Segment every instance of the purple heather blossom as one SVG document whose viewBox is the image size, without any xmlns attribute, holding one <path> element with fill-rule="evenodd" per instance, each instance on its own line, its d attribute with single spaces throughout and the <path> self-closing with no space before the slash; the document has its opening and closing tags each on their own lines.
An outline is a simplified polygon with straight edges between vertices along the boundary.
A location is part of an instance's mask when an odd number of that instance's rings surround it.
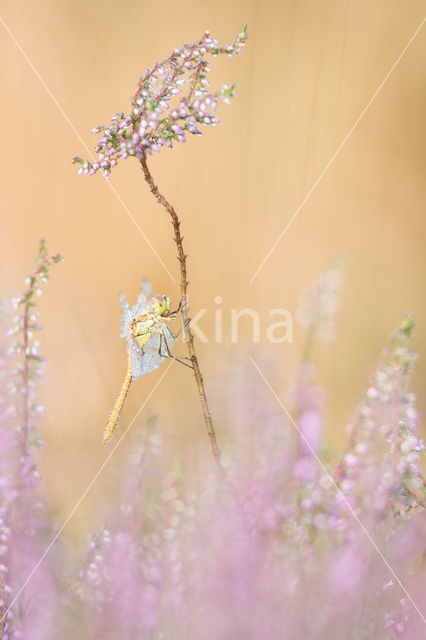
<svg viewBox="0 0 426 640">
<path fill-rule="evenodd" d="M 140 425 L 126 462 L 115 470 L 120 489 L 108 495 L 109 521 L 91 536 L 79 570 L 58 546 L 51 551 L 5 617 L 9 604 L 44 552 L 53 530 L 38 495 L 40 481 L 32 449 L 38 443 L 35 427 L 41 414 L 36 385 L 44 362 L 35 346 L 38 318 L 30 288 L 38 289 L 38 274 L 17 301 L 16 331 L 8 338 L 18 346 L 0 357 L 0 614 L 0 640 L 42 640 L 51 638 L 185 640 L 215 640 L 324 639 L 360 638 L 374 640 L 424 637 L 424 624 L 410 599 L 424 612 L 426 602 L 422 579 L 426 527 L 420 458 L 424 447 L 416 432 L 418 416 L 409 380 L 416 358 L 408 343 L 415 324 L 409 315 L 398 326 L 383 351 L 357 411 L 349 444 L 336 474 L 340 494 L 315 457 L 323 455 L 325 400 L 311 356 L 300 365 L 297 381 L 289 393 L 293 414 L 310 447 L 303 446 L 280 408 L 264 401 L 263 390 L 247 369 L 235 371 L 237 382 L 229 381 L 230 397 L 223 428 L 229 420 L 229 440 L 225 457 L 227 479 L 194 447 L 190 460 L 182 460 L 176 443 L 162 438 L 156 419 L 152 417 Z M 388 562 L 388 566 L 354 518 L 349 503 Z"/>
<path fill-rule="evenodd" d="M 86 161 L 79 157 L 73 158 L 73 162 L 79 164 L 79 174 L 92 175 L 100 170 L 107 179 L 119 160 L 134 157 L 140 159 L 146 154 L 157 153 L 164 147 L 172 148 L 174 142 L 185 142 L 187 133 L 194 135 L 203 135 L 200 127 L 217 124 L 216 109 L 220 100 L 228 104 L 234 95 L 234 84 L 225 84 L 218 90 L 211 93 L 207 76 L 211 71 L 211 65 L 207 56 L 215 57 L 222 54 L 231 56 L 240 54 L 247 39 L 247 29 L 245 24 L 232 44 L 225 46 L 220 46 L 217 40 L 206 31 L 199 41 L 174 49 L 172 53 L 161 62 L 156 64 L 141 77 L 131 101 L 131 109 L 129 114 L 119 113 L 114 114 L 109 125 L 95 127 L 91 132 L 102 135 L 95 148 L 98 157 L 96 162 Z"/>
<path fill-rule="evenodd" d="M 417 416 L 415 404 L 415 396 L 409 387 L 410 377 L 417 355 L 409 348 L 409 340 L 414 328 L 413 318 L 408 314 L 399 324 L 391 336 L 383 351 L 376 371 L 370 380 L 354 421 L 347 450 L 338 469 L 336 477 L 345 493 L 357 494 L 357 502 L 368 497 L 368 502 L 379 512 L 389 509 L 407 512 L 425 501 L 425 484 L 419 464 L 420 457 L 424 449 L 424 442 L 415 435 Z M 366 493 L 369 485 L 370 496 Z"/>
</svg>

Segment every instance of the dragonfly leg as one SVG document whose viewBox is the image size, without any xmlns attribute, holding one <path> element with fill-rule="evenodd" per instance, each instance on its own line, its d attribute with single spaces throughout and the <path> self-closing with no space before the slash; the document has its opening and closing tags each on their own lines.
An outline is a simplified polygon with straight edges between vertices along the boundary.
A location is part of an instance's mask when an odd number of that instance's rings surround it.
<svg viewBox="0 0 426 640">
<path fill-rule="evenodd" d="M 159 352 L 160 357 L 173 359 L 187 367 L 188 367 L 192 369 L 194 367 L 193 366 L 185 362 L 181 359 L 175 356 L 171 353 L 165 337 L 163 333 L 160 333 L 159 336 L 160 336 L 159 343 L 159 349 L 158 354 Z M 162 349 L 163 343 L 164 343 L 166 350 L 167 353 L 165 354 L 162 353 Z M 188 358 L 184 358 L 189 360 L 191 360 Z"/>
<path fill-rule="evenodd" d="M 180 329 L 176 335 L 174 333 L 171 328 L 167 325 L 164 325 L 162 335 L 163 333 L 163 338 L 167 348 L 168 352 L 168 354 L 172 355 L 168 346 L 167 342 L 166 337 L 164 334 L 164 330 L 166 330 L 174 341 L 178 338 L 184 327 L 188 325 L 190 321 L 190 319 L 188 319 L 183 325 Z M 191 358 L 183 356 L 181 356 L 180 359 L 187 360 L 191 361 Z"/>
<path fill-rule="evenodd" d="M 174 341 L 175 340 L 180 336 L 180 335 L 183 329 L 189 326 L 191 319 L 187 318 L 183 323 L 179 330 L 177 334 L 175 335 L 171 328 L 167 325 L 164 325 L 167 329 Z M 176 314 L 179 310 L 179 309 L 175 312 L 173 312 L 167 316 L 162 319 L 164 320 L 172 320 L 176 318 Z M 186 358 L 189 359 L 191 358 Z"/>
<path fill-rule="evenodd" d="M 182 304 L 181 300 L 178 307 L 175 311 L 171 311 L 167 316 L 167 318 L 174 319 L 177 317 L 181 310 Z"/>
<path fill-rule="evenodd" d="M 180 335 L 183 329 L 187 327 L 189 324 L 191 320 L 189 317 L 188 319 L 184 321 L 184 322 L 180 328 L 176 335 L 175 335 L 171 329 L 168 325 L 165 325 L 170 333 L 171 337 L 172 335 L 173 340 L 176 340 Z"/>
<path fill-rule="evenodd" d="M 179 336 L 184 328 L 188 327 L 191 321 L 190 317 L 189 319 L 188 317 L 183 323 L 177 334 L 176 338 L 179 337 Z"/>
</svg>

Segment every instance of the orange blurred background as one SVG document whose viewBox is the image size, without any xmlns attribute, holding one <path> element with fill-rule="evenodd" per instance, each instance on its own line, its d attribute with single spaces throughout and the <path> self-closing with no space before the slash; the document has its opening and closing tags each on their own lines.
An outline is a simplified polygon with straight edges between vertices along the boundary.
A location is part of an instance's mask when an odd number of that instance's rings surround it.
<svg viewBox="0 0 426 640">
<path fill-rule="evenodd" d="M 46 236 L 49 250 L 62 253 L 66 262 L 56 267 L 41 299 L 42 351 L 48 358 L 48 373 L 41 390 L 46 411 L 39 428 L 48 445 L 39 456 L 41 470 L 61 516 L 68 513 L 109 452 L 100 444 L 104 425 L 125 373 L 125 344 L 119 337 L 119 291 L 133 303 L 144 275 L 152 281 L 155 292 L 167 292 L 177 301 L 179 291 L 102 176 L 79 178 L 71 156 L 88 156 L 77 133 L 92 151 L 97 138 L 89 133 L 93 126 L 108 122 L 113 112 L 128 109 L 128 99 L 145 69 L 183 43 L 197 40 L 207 28 L 223 44 L 231 42 L 244 21 L 248 22 L 249 41 L 241 57 L 214 60 L 213 85 L 235 80 L 238 94 L 231 107 L 220 106 L 220 126 L 154 157 L 149 164 L 158 184 L 180 213 L 187 251 L 192 315 L 203 307 L 210 311 L 199 324 L 211 341 L 198 348 L 219 440 L 226 439 L 225 417 L 234 362 L 248 371 L 250 354 L 262 362 L 281 398 L 297 367 L 305 332 L 296 327 L 294 345 L 264 345 L 269 309 L 280 307 L 295 312 L 299 293 L 339 256 L 345 261 L 347 276 L 337 321 L 338 340 L 317 350 L 320 380 L 328 392 L 328 440 L 340 451 L 346 436 L 344 430 L 386 338 L 406 310 L 414 311 L 418 325 L 413 346 L 421 353 L 414 380 L 421 412 L 425 416 L 425 351 L 426 323 L 425 286 L 424 141 L 426 28 L 419 33 L 252 284 L 252 276 L 373 95 L 423 19 L 425 2 L 386 0 L 253 0 L 176 2 L 51 0 L 42 2 L 3 0 L 1 36 L 2 135 L 1 176 L 2 229 L 0 250 L 1 298 L 17 295 L 33 265 L 39 237 Z M 166 438 L 173 443 L 177 456 L 185 456 L 200 433 L 207 448 L 195 386 L 190 374 L 175 364 L 159 386 L 141 414 L 157 413 Z M 114 171 L 110 182 L 177 282 L 178 270 L 170 223 L 149 192 L 137 162 L 127 160 Z M 74 531 L 93 523 L 92 511 L 114 487 L 117 466 L 130 447 L 125 440 L 74 517 Z M 260 311 L 262 344 L 249 344 L 250 328 L 247 322 L 241 344 L 230 344 L 229 310 L 250 307 Z M 124 429 L 161 376 L 161 370 L 133 384 L 120 424 Z M 223 309 L 224 342 L 214 343 L 214 308 Z M 272 394 L 264 389 L 263 400 L 279 410 Z M 253 385 L 264 385 L 253 371 Z M 23 50 L 13 41 L 6 24 Z"/>
</svg>

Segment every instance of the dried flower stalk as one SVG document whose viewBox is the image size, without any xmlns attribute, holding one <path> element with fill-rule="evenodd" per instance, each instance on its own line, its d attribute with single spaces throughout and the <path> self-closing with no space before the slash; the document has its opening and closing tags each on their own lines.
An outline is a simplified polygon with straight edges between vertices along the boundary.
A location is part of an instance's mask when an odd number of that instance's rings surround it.
<svg viewBox="0 0 426 640">
<path fill-rule="evenodd" d="M 217 462 L 220 463 L 220 452 L 208 405 L 203 379 L 195 349 L 194 342 L 194 337 L 190 328 L 189 307 L 187 291 L 188 284 L 187 275 L 186 260 L 187 256 L 184 251 L 179 219 L 174 208 L 160 192 L 152 177 L 148 167 L 145 154 L 140 161 L 147 182 L 151 191 L 158 201 L 166 210 L 171 217 L 174 231 L 174 238 L 177 246 L 180 269 L 181 306 L 185 335 L 185 339 L 192 364 L 195 378 L 199 394 L 202 411 L 212 449 L 213 454 Z"/>
</svg>

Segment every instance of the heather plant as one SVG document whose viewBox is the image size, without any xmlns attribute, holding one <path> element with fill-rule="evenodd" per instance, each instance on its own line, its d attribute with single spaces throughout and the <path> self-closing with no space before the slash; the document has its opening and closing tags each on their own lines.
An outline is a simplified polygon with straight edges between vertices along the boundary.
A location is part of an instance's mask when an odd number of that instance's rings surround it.
<svg viewBox="0 0 426 640">
<path fill-rule="evenodd" d="M 354 501 L 339 478 L 337 488 L 331 476 L 332 466 L 322 467 L 314 455 L 322 450 L 317 438 L 308 440 L 310 454 L 317 467 L 316 473 L 301 474 L 298 468 L 308 453 L 300 447 L 300 434 L 293 438 L 293 425 L 278 411 L 266 409 L 260 424 L 258 415 L 245 415 L 245 433 L 228 425 L 233 441 L 223 460 L 238 491 L 246 517 L 242 520 L 238 504 L 232 500 L 219 475 L 209 472 L 204 459 L 200 466 L 208 470 L 194 480 L 180 468 L 168 472 L 162 463 L 159 435 L 153 422 L 144 426 L 129 461 L 130 476 L 123 481 L 123 510 L 109 529 L 108 543 L 92 568 L 103 603 L 85 619 L 96 625 L 86 637 L 114 638 L 119 632 L 126 637 L 177 639 L 281 638 L 360 639 L 421 638 L 423 629 L 421 580 L 425 522 L 421 496 L 409 500 L 400 476 L 407 471 L 401 466 L 398 478 L 387 485 L 386 505 L 376 502 L 375 491 L 381 496 L 379 480 L 393 469 L 393 444 L 378 430 L 375 438 L 360 435 L 358 442 L 366 445 L 377 468 L 373 487 L 360 484 L 351 493 L 359 499 Z M 407 319 L 402 320 L 383 351 L 391 362 L 402 357 L 401 342 L 408 348 Z M 358 470 L 359 477 L 368 472 L 367 463 L 349 467 Z M 374 407 L 373 416 L 383 424 L 382 407 Z M 402 429 L 400 447 L 414 435 Z M 250 388 L 246 401 L 258 402 Z M 417 439 L 416 463 L 423 444 Z M 86 592 L 85 603 L 97 603 Z M 91 584 L 83 572 L 83 583 Z M 303 388 L 309 398 L 309 385 Z M 316 399 L 309 407 L 317 409 Z M 321 403 L 321 417 L 326 414 Z"/>
<path fill-rule="evenodd" d="M 309 333 L 295 384 L 286 391 L 292 415 L 265 404 L 257 381 L 245 368 L 244 388 L 229 398 L 229 438 L 222 463 L 239 496 L 235 501 L 227 485 L 202 453 L 195 471 L 173 459 L 155 416 L 147 419 L 136 429 L 125 469 L 116 469 L 122 488 L 109 498 L 111 516 L 98 532 L 90 533 L 87 551 L 80 550 L 80 569 L 59 550 L 46 552 L 55 532 L 38 497 L 39 478 L 32 447 L 41 444 L 35 431 L 36 420 L 41 413 L 35 392 L 44 364 L 33 335 L 40 330 L 36 310 L 37 291 L 48 279 L 50 268 L 60 257 L 50 257 L 42 242 L 35 272 L 29 278 L 24 293 L 13 302 L 18 311 L 7 339 L 13 342 L 2 358 L 0 434 L 2 448 L 0 458 L 2 587 L 0 638 L 113 638 L 117 637 L 164 640 L 289 638 L 294 639 L 415 639 L 423 637 L 424 594 L 421 585 L 425 525 L 424 482 L 419 463 L 424 444 L 416 434 L 417 411 L 409 380 L 417 357 L 408 344 L 415 325 L 411 316 L 406 316 L 391 334 L 355 413 L 347 448 L 336 470 L 324 453 L 327 399 L 314 366 L 315 341 L 331 337 L 318 329 L 332 324 L 338 302 L 328 302 L 342 276 L 326 274 L 302 295 L 301 307 L 317 310 L 310 315 L 297 313 Z"/>
<path fill-rule="evenodd" d="M 190 328 L 187 269 L 180 221 L 173 206 L 158 189 L 147 163 L 147 155 L 160 151 L 162 147 L 173 148 L 173 142 L 186 142 L 185 132 L 200 136 L 202 132 L 199 126 L 216 125 L 219 121 L 215 114 L 219 100 L 229 103 L 234 94 L 234 84 L 226 84 L 214 93 L 210 93 L 208 75 L 212 68 L 208 58 L 224 54 L 230 56 L 240 54 L 247 39 L 247 27 L 245 23 L 233 43 L 223 47 L 207 30 L 199 41 L 174 49 L 169 56 L 149 69 L 139 80 L 135 93 L 131 99 L 131 110 L 129 114 L 115 113 L 108 126 L 95 127 L 92 133 L 103 133 L 95 149 L 99 159 L 94 163 L 76 156 L 72 161 L 80 165 L 79 174 L 92 175 L 101 169 L 106 179 L 119 160 L 134 157 L 138 159 L 151 192 L 171 217 L 180 267 L 180 282 L 181 296 L 179 308 L 182 314 L 184 334 L 201 404 L 203 414 L 214 457 L 220 466 L 220 452 L 209 409 L 201 371 L 194 345 L 194 337 Z M 120 398 L 124 393 L 124 385 L 114 411 L 119 415 Z M 129 363 L 125 386 L 131 379 L 131 367 Z M 107 441 L 113 428 L 108 425 L 106 432 Z"/>
<path fill-rule="evenodd" d="M 201 371 L 194 344 L 194 337 L 190 327 L 187 266 L 180 220 L 173 206 L 158 189 L 147 163 L 147 156 L 159 151 L 164 147 L 173 148 L 173 142 L 186 142 L 185 132 L 198 136 L 202 134 L 200 126 L 216 125 L 219 121 L 215 114 L 219 100 L 229 103 L 234 94 L 234 84 L 224 85 L 214 93 L 209 92 L 209 81 L 207 77 L 212 68 L 208 58 L 220 55 L 234 56 L 240 53 L 247 39 L 247 26 L 245 23 L 233 43 L 226 46 L 220 46 L 207 30 L 199 41 L 177 48 L 165 59 L 151 68 L 141 77 L 131 101 L 131 110 L 129 114 L 115 113 L 108 126 L 97 126 L 92 133 L 103 133 L 95 149 L 99 157 L 95 163 L 78 157 L 74 157 L 73 162 L 79 164 L 79 174 L 92 175 L 101 170 L 107 179 L 119 160 L 134 156 L 140 162 L 146 181 L 152 193 L 170 216 L 172 222 L 180 267 L 180 300 L 179 309 L 182 315 L 184 335 L 198 391 L 204 418 L 214 457 L 220 466 L 220 452 L 208 404 Z M 143 318 L 145 335 L 151 336 L 154 329 L 152 314 L 163 315 L 155 303 L 147 312 L 152 316 Z M 130 363 L 127 376 L 113 412 L 118 417 L 122 396 L 126 394 L 132 372 Z M 109 424 L 105 433 L 108 441 L 113 428 Z"/>
<path fill-rule="evenodd" d="M 371 406 L 369 431 L 354 424 L 347 449 L 333 479 L 331 463 L 321 463 L 326 419 L 325 390 L 318 385 L 313 359 L 315 340 L 329 340 L 331 331 L 323 332 L 321 326 L 331 327 L 337 306 L 336 291 L 342 280 L 342 272 L 330 270 L 302 295 L 301 306 L 306 312 L 306 300 L 314 314 L 297 313 L 308 332 L 309 349 L 305 348 L 296 383 L 288 392 L 296 424 L 277 411 L 262 407 L 257 383 L 246 372 L 240 410 L 236 403 L 237 393 L 231 392 L 228 427 L 231 439 L 222 461 L 241 499 L 236 503 L 203 458 L 196 482 L 179 469 L 168 472 L 161 463 L 162 447 L 157 425 L 152 421 L 143 426 L 139 443 L 129 458 L 130 475 L 123 482 L 122 511 L 112 526 L 103 552 L 95 551 L 90 577 L 82 570 L 83 605 L 91 607 L 88 637 L 133 637 L 170 639 L 287 638 L 368 639 L 422 638 L 423 621 L 417 606 L 423 604 L 420 583 L 424 545 L 423 481 L 418 463 L 423 444 L 415 434 L 414 398 L 408 384 L 415 357 L 408 344 L 414 326 L 411 316 L 405 317 L 390 336 L 356 414 L 367 418 L 365 405 Z M 370 403 L 371 389 L 379 380 L 386 392 L 379 403 Z M 399 430 L 394 429 L 395 410 L 399 420 Z M 395 445 L 404 455 L 395 460 Z M 234 425 L 240 417 L 244 428 Z M 386 411 L 390 402 L 394 412 Z"/>
<path fill-rule="evenodd" d="M 1 478 L 0 489 L 1 498 L 0 515 L 0 581 L 3 593 L 1 605 L 4 612 L 2 620 L 3 632 L 2 638 L 43 637 L 48 627 L 53 625 L 55 611 L 52 605 L 55 599 L 55 581 L 46 563 L 27 586 L 25 581 L 44 550 L 45 539 L 51 532 L 51 528 L 45 516 L 45 509 L 36 488 L 41 479 L 33 456 L 33 449 L 44 445 L 36 433 L 36 423 L 44 408 L 37 402 L 37 382 L 44 374 L 44 359 L 39 350 L 39 342 L 36 337 L 41 328 L 38 321 L 37 297 L 42 294 L 42 287 L 49 280 L 51 266 L 61 261 L 60 255 L 49 256 L 44 239 L 40 241 L 35 270 L 25 281 L 25 288 L 21 296 L 12 300 L 12 306 L 16 313 L 7 334 L 12 343 L 1 359 L 0 474 Z"/>
</svg>

